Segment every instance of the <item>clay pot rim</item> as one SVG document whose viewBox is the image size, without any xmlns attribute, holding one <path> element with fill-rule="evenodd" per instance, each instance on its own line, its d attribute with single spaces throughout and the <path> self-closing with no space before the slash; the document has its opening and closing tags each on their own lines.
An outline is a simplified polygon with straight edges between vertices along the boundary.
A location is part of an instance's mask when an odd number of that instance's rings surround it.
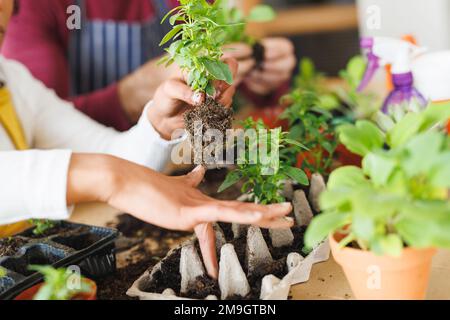
<svg viewBox="0 0 450 320">
<path fill-rule="evenodd" d="M 96 282 L 88 278 L 84 278 L 81 280 L 85 282 L 92 288 L 89 292 L 77 294 L 72 300 L 76 300 L 89 301 L 96 300 L 97 293 L 98 289 Z M 29 297 L 29 296 L 28 292 L 32 291 L 30 292 L 36 291 L 33 294 L 37 293 L 38 289 L 45 283 L 42 282 L 35 285 L 24 291 L 15 298 L 14 300 L 30 300 L 34 297 Z"/>
<path fill-rule="evenodd" d="M 338 240 L 344 236 L 337 232 L 329 235 L 329 240 L 334 259 L 340 264 L 345 266 L 350 269 L 358 269 L 364 265 L 378 265 L 382 268 L 391 269 L 398 269 L 396 270 L 412 268 L 423 263 L 424 261 L 432 258 L 436 254 L 437 250 L 436 248 L 412 248 L 410 247 L 404 248 L 400 257 L 395 257 L 386 255 L 380 256 L 374 254 L 373 252 L 349 247 L 340 248 Z"/>
</svg>

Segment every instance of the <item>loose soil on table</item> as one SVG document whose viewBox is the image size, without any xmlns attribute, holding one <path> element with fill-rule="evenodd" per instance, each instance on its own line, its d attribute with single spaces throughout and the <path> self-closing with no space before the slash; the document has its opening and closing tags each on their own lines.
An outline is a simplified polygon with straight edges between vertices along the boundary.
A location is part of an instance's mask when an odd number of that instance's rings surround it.
<svg viewBox="0 0 450 320">
<path fill-rule="evenodd" d="M 12 238 L 8 238 L 0 239 L 0 257 L 11 256 L 12 256 L 19 251 L 21 247 L 27 244 L 29 242 L 25 239 L 23 239 L 18 237 L 14 237 Z"/>
<path fill-rule="evenodd" d="M 156 263 L 153 256 L 149 255 L 144 246 L 140 245 L 134 254 L 141 254 L 142 258 L 137 262 L 128 264 L 126 268 L 117 269 L 116 273 L 96 281 L 98 289 L 97 294 L 97 300 L 139 300 L 136 298 L 132 298 L 126 295 L 127 291 L 132 285 L 148 268 Z"/>
<path fill-rule="evenodd" d="M 231 129 L 233 120 L 233 112 L 230 108 L 226 108 L 208 96 L 204 104 L 187 112 L 184 117 L 186 128 L 190 135 L 192 146 L 196 154 L 202 156 L 202 161 L 204 161 L 203 156 L 203 150 L 214 141 L 206 142 L 204 138 L 207 131 L 211 129 L 219 130 L 223 135 L 223 144 L 225 147 L 226 137 L 226 130 Z M 196 150 L 195 139 L 193 138 L 202 136 L 202 150 Z M 200 122 L 203 126 L 200 128 L 196 127 L 196 122 Z"/>
</svg>

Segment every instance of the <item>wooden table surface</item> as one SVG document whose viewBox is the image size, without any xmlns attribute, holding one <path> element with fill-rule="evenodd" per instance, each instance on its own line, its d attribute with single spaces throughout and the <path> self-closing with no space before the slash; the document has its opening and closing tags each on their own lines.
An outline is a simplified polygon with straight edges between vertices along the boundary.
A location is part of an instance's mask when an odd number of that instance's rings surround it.
<svg viewBox="0 0 450 320">
<path fill-rule="evenodd" d="M 332 299 L 339 300 L 344 300 L 353 299 L 352 293 L 343 273 L 341 269 L 331 257 L 328 261 L 313 266 L 311 276 L 309 281 L 303 284 L 297 285 L 292 287 L 292 296 L 294 300 L 328 300 Z M 440 250 L 433 261 L 430 283 L 428 291 L 427 299 L 438 300 L 446 300 L 450 299 L 450 251 L 444 250 Z M 118 213 L 118 211 L 107 206 L 98 204 L 89 204 L 77 207 L 72 216 L 72 221 L 82 223 L 86 223 L 99 226 L 105 226 L 107 222 L 111 222 Z"/>
</svg>

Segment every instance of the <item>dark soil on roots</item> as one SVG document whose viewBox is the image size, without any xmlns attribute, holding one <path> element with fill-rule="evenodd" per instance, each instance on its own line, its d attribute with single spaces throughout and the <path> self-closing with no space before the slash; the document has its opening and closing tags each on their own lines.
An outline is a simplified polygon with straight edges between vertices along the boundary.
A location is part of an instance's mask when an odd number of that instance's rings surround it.
<svg viewBox="0 0 450 320">
<path fill-rule="evenodd" d="M 256 63 L 255 66 L 256 69 L 261 70 L 263 69 L 263 64 L 265 57 L 265 47 L 260 43 L 258 42 L 254 44 L 253 49 L 253 58 L 254 58 Z"/>
<path fill-rule="evenodd" d="M 211 98 L 207 96 L 205 103 L 187 112 L 184 117 L 186 128 L 190 135 L 192 145 L 196 155 L 203 155 L 203 150 L 210 144 L 215 141 L 206 142 L 204 138 L 207 131 L 211 129 L 219 130 L 223 134 L 224 144 L 225 147 L 226 135 L 226 130 L 231 129 L 233 120 L 233 113 L 230 108 L 226 108 Z M 194 142 L 196 137 L 200 136 L 202 137 L 202 150 L 197 150 L 198 149 Z M 202 126 L 197 128 L 196 127 L 196 122 L 201 122 Z M 205 164 L 203 158 L 201 164 Z"/>
<path fill-rule="evenodd" d="M 26 245 L 29 242 L 25 239 L 24 239 L 17 237 L 13 237 L 15 238 L 8 238 L 0 239 L 0 257 L 11 256 L 12 256 L 18 252 L 22 246 Z"/>
</svg>

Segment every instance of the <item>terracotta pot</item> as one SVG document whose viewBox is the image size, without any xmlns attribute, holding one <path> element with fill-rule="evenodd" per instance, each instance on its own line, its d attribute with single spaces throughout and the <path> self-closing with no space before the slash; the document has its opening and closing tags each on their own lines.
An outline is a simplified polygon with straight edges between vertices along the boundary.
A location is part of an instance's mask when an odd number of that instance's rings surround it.
<svg viewBox="0 0 450 320">
<path fill-rule="evenodd" d="M 72 299 L 70 300 L 80 300 L 91 301 L 96 300 L 97 290 L 97 286 L 95 282 L 89 279 L 84 278 L 83 281 L 84 281 L 91 287 L 91 291 L 90 291 L 86 293 L 81 293 L 77 295 Z M 15 298 L 15 300 L 32 300 L 43 284 L 44 283 L 40 283 L 40 284 L 34 286 L 24 291 Z"/>
<path fill-rule="evenodd" d="M 425 298 L 428 285 L 432 259 L 437 250 L 435 249 L 419 249 L 405 248 L 401 256 L 402 257 L 378 256 L 370 252 L 352 248 L 340 248 L 338 243 L 344 236 L 336 234 L 329 237 L 333 256 L 336 261 L 343 269 L 352 289 L 355 298 L 363 300 L 421 300 Z"/>
</svg>

